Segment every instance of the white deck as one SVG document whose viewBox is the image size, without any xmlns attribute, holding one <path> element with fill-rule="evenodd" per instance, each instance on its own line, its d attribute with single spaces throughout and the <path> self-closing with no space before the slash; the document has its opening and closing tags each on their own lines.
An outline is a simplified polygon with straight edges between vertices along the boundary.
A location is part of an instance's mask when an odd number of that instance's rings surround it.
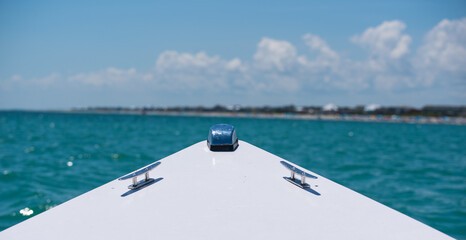
<svg viewBox="0 0 466 240">
<path fill-rule="evenodd" d="M 163 177 L 163 179 L 141 190 L 122 197 L 131 181 L 113 181 L 1 232 L 0 239 L 189 239 L 449 239 L 450 237 L 434 229 L 370 199 L 314 173 L 319 178 L 306 180 L 319 195 L 308 192 L 283 179 L 290 174 L 280 163 L 283 159 L 242 141 L 235 152 L 210 152 L 203 141 L 161 160 L 162 164 L 151 172 L 151 178 Z"/>
</svg>

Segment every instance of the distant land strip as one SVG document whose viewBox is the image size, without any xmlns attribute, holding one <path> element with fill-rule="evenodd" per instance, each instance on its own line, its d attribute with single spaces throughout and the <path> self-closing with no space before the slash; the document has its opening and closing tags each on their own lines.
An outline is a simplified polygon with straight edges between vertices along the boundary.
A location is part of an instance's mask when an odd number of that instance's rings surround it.
<svg viewBox="0 0 466 240">
<path fill-rule="evenodd" d="M 241 105 L 227 106 L 217 105 L 213 107 L 207 107 L 201 106 L 191 107 L 187 106 L 177 107 L 95 107 L 75 108 L 67 110 L 45 111 L 49 112 L 76 113 L 99 114 L 127 114 L 150 115 L 189 116 L 223 117 L 265 118 L 316 120 L 350 121 L 373 122 L 395 122 L 418 123 L 447 124 L 466 125 L 466 106 L 435 106 L 431 105 L 420 108 L 416 108 L 407 106 L 397 106 L 383 107 L 376 105 L 349 107 L 338 107 L 332 104 L 322 106 L 297 107 L 292 105 L 274 107 L 268 106 L 257 107 L 239 106 Z"/>
</svg>

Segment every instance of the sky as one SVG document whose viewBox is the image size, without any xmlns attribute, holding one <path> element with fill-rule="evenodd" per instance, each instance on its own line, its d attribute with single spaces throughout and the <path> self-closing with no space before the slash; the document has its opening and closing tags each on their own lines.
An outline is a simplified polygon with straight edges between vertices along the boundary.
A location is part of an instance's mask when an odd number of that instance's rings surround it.
<svg viewBox="0 0 466 240">
<path fill-rule="evenodd" d="M 341 106 L 377 104 L 384 105 L 406 105 L 418 107 L 425 105 L 466 105 L 466 1 L 417 1 L 241 1 L 10 1 L 0 0 L 0 109 L 61 109 L 92 106 L 205 106 L 238 104 L 252 106 L 293 104 L 298 106 L 321 105 L 332 103 Z"/>
</svg>

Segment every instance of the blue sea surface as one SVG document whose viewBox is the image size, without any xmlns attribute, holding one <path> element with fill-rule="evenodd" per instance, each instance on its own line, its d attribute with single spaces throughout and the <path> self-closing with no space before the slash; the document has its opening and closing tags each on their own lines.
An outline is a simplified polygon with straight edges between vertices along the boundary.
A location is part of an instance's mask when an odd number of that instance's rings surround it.
<svg viewBox="0 0 466 240">
<path fill-rule="evenodd" d="M 203 117 L 79 114 L 37 113 L 23 112 L 0 112 L 0 231 L 136 169 L 160 159 L 193 144 L 206 139 L 209 127 L 217 123 L 228 123 L 235 126 L 239 138 L 337 182 L 452 236 L 461 239 L 466 239 L 466 126 L 393 123 L 380 123 L 307 120 Z"/>
</svg>

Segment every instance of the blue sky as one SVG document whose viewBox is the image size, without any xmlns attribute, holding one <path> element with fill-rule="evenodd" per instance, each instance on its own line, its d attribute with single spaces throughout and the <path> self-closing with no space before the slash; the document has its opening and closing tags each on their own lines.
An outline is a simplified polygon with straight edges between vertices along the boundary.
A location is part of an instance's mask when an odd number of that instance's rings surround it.
<svg viewBox="0 0 466 240">
<path fill-rule="evenodd" d="M 377 104 L 385 105 L 466 104 L 466 1 L 234 1 L 230 2 L 206 1 L 0 1 L 0 109 L 45 109 L 90 106 L 154 106 L 231 104 L 254 105 L 321 105 L 332 102 L 338 105 Z"/>
</svg>

